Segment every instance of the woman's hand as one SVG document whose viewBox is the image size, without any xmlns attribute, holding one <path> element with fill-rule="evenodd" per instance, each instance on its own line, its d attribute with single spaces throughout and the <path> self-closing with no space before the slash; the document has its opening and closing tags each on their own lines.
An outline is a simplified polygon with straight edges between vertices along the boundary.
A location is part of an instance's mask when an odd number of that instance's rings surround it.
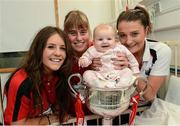
<svg viewBox="0 0 180 126">
<path fill-rule="evenodd" d="M 91 69 L 98 71 L 101 70 L 98 68 L 102 67 L 102 63 L 100 59 L 101 58 L 95 58 L 92 60 L 92 64 L 90 65 Z"/>
<path fill-rule="evenodd" d="M 112 58 L 113 63 L 115 67 L 113 68 L 117 70 L 121 70 L 129 66 L 129 62 L 127 56 L 123 53 L 117 53 L 116 57 L 117 55 L 117 58 Z"/>
</svg>

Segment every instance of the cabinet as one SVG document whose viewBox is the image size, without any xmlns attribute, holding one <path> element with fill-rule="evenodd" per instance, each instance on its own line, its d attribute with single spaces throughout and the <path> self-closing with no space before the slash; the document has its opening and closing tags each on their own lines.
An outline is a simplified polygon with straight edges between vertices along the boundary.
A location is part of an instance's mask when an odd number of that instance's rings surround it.
<svg viewBox="0 0 180 126">
<path fill-rule="evenodd" d="M 151 15 L 151 18 L 153 18 L 153 21 L 154 31 L 159 31 L 171 29 L 179 27 L 180 29 L 180 21 L 179 23 L 180 17 L 180 0 L 148 0 L 142 0 L 140 3 L 146 6 L 148 9 Z"/>
<path fill-rule="evenodd" d="M 162 41 L 179 41 L 180 37 L 179 35 L 180 29 L 180 21 L 179 23 L 180 17 L 180 0 L 142 0 L 140 3 L 144 5 L 148 8 L 148 10 L 151 14 L 151 18 L 153 22 L 153 32 L 151 36 L 149 36 L 153 39 L 159 40 Z"/>
</svg>

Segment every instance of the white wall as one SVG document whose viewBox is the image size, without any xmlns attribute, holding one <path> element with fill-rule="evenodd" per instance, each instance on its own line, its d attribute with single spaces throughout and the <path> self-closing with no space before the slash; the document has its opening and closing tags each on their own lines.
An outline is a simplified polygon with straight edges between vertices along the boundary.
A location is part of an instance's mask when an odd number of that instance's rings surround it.
<svg viewBox="0 0 180 126">
<path fill-rule="evenodd" d="M 47 25 L 51 25 L 55 26 L 54 4 L 54 0 L 0 0 L 0 52 L 27 51 L 32 39 L 39 29 Z M 76 9 L 80 10 L 84 12 L 88 16 L 91 27 L 92 31 L 96 25 L 100 23 L 110 23 L 114 24 L 115 21 L 118 15 L 118 11 L 122 10 L 123 8 L 120 4 L 123 2 L 120 0 L 58 0 L 59 8 L 59 15 L 60 27 L 63 28 L 63 23 L 65 15 L 71 10 Z M 152 35 L 153 38 L 159 40 L 180 40 L 180 34 L 179 36 L 180 26 L 180 0 L 153 0 L 156 1 L 160 1 L 161 9 L 160 7 L 161 12 L 155 17 L 154 33 Z M 149 0 L 142 0 L 147 1 Z"/>
<path fill-rule="evenodd" d="M 79 10 L 84 12 L 87 16 L 89 20 L 91 28 L 92 31 L 93 29 L 97 24 L 102 23 L 108 23 L 114 20 L 114 5 L 112 0 L 59 0 L 59 9 L 60 21 L 60 25 L 61 29 L 63 27 L 63 23 L 65 15 L 70 11 L 73 10 Z"/>
<path fill-rule="evenodd" d="M 1 28 L 0 35 L 0 52 L 6 52 L 21 51 L 25 51 L 28 49 L 32 39 L 37 31 L 41 28 L 48 25 L 54 25 L 55 27 L 54 7 L 53 0 L 0 0 L 0 30 Z"/>
<path fill-rule="evenodd" d="M 55 25 L 54 2 L 54 0 L 0 0 L 0 52 L 5 52 L 24 51 L 28 50 L 30 44 L 35 34 L 41 28 L 47 25 Z M 88 16 L 90 23 L 91 27 L 91 31 L 97 24 L 102 23 L 108 23 L 114 20 L 114 5 L 115 7 L 114 1 L 110 0 L 58 0 L 59 5 L 60 27 L 63 28 L 63 23 L 65 15 L 71 10 L 73 9 L 77 9 L 82 11 Z"/>
<path fill-rule="evenodd" d="M 2 2 L 0 2 L 0 52 L 2 49 L 2 19 L 1 21 L 2 13 Z"/>
</svg>

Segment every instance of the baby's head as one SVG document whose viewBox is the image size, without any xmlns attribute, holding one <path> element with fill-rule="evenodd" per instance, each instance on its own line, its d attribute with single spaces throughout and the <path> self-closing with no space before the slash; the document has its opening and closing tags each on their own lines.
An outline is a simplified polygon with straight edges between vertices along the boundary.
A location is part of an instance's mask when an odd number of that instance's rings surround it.
<svg viewBox="0 0 180 126">
<path fill-rule="evenodd" d="M 94 46 L 98 52 L 106 52 L 106 51 L 115 47 L 116 43 L 115 36 L 116 38 L 116 32 L 115 30 L 111 25 L 107 24 L 101 24 L 97 26 L 94 30 L 93 34 L 93 38 Z"/>
</svg>

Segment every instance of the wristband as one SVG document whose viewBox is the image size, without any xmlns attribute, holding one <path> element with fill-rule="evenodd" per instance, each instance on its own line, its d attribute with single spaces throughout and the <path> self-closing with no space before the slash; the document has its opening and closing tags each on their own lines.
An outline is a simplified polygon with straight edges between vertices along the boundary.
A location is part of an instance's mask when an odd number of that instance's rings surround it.
<svg viewBox="0 0 180 126">
<path fill-rule="evenodd" d="M 147 82 L 143 90 L 142 89 L 139 93 L 140 96 L 144 95 L 145 92 L 148 86 L 148 84 Z"/>
</svg>

